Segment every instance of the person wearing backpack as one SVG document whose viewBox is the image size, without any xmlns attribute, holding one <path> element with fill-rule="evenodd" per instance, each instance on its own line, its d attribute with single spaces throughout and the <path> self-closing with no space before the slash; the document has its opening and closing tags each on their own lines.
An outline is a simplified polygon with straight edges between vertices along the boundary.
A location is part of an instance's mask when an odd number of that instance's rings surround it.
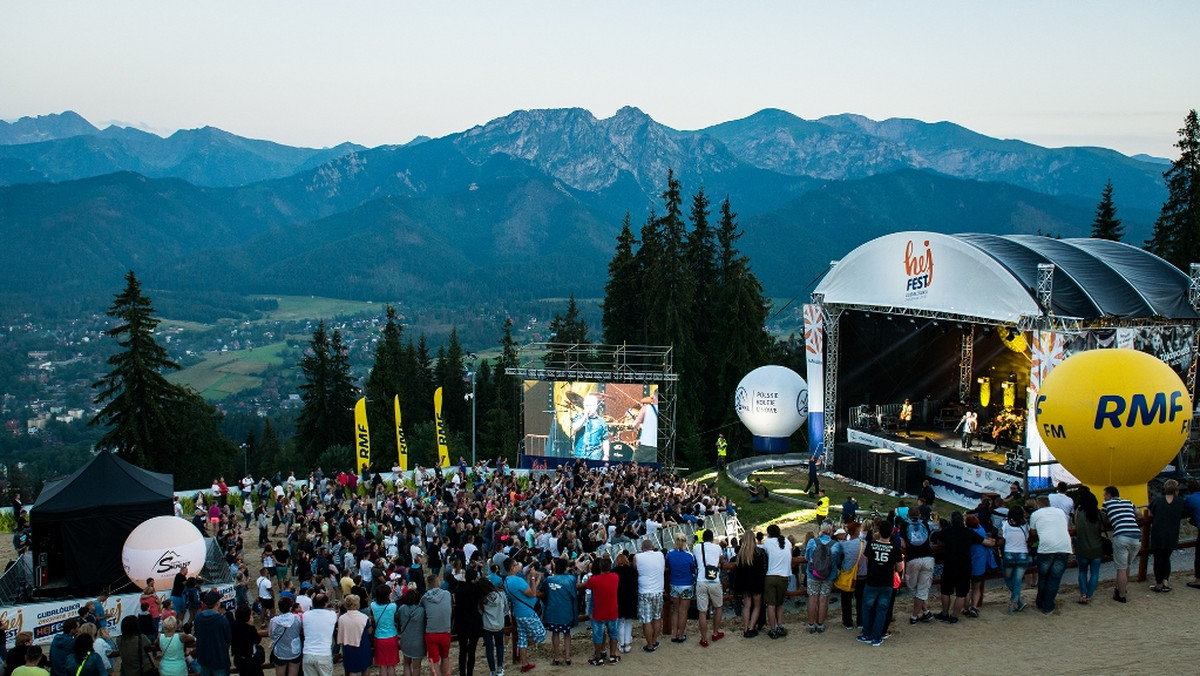
<svg viewBox="0 0 1200 676">
<path fill-rule="evenodd" d="M 833 525 L 830 521 L 823 521 L 820 527 L 820 536 L 809 541 L 805 550 L 805 559 L 807 563 L 807 586 L 808 600 L 807 609 L 809 634 L 822 633 L 826 630 L 824 625 L 828 612 L 829 596 L 836 573 L 833 556 L 834 541 L 832 537 Z"/>
<path fill-rule="evenodd" d="M 909 624 L 914 625 L 920 622 L 929 622 L 935 617 L 928 607 L 928 596 L 931 589 L 935 562 L 931 539 L 932 527 L 929 521 L 930 509 L 923 505 L 919 508 L 909 509 L 909 518 L 899 523 L 899 532 L 902 542 L 905 567 L 905 580 L 913 596 L 913 606 Z"/>
</svg>

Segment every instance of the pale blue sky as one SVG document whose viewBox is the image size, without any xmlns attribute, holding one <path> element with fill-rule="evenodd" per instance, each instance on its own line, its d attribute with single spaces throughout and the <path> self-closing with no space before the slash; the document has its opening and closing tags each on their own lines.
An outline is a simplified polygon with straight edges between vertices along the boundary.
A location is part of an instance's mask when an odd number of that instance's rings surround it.
<svg viewBox="0 0 1200 676">
<path fill-rule="evenodd" d="M 1176 133 L 1189 109 L 1200 105 L 1199 1 L 1103 2 L 626 2 L 504 2 L 262 1 L 204 2 L 107 0 L 100 2 L 9 0 L 0 11 L 0 119 L 74 110 L 98 125 L 115 122 L 165 133 L 209 124 L 240 135 L 296 145 L 325 146 L 348 140 L 370 146 L 459 131 L 519 109 L 578 106 L 606 118 L 623 105 L 635 105 L 663 124 L 693 130 L 775 106 L 809 119 L 840 113 L 953 121 L 988 135 L 1050 145 L 1096 145 L 1175 158 Z"/>
</svg>

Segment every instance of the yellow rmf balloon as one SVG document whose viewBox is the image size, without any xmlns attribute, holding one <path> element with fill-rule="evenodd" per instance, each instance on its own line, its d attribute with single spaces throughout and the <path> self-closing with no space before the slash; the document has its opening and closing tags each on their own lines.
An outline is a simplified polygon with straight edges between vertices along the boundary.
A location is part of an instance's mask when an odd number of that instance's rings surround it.
<svg viewBox="0 0 1200 676">
<path fill-rule="evenodd" d="M 1036 402 L 1038 433 L 1059 462 L 1084 483 L 1094 487 L 1113 485 L 1123 489 L 1122 496 L 1144 505 L 1147 482 L 1165 467 L 1186 441 L 1192 416 L 1192 404 L 1185 385 L 1167 364 L 1147 353 L 1126 349 L 1100 349 L 1076 353 L 1054 368 L 1042 383 Z"/>
</svg>

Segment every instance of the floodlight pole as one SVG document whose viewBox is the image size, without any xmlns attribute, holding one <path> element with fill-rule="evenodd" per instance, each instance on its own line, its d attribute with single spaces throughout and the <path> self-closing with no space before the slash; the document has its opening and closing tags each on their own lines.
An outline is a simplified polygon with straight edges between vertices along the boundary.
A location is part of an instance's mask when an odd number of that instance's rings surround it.
<svg viewBox="0 0 1200 676">
<path fill-rule="evenodd" d="M 476 465 L 476 439 L 477 417 L 476 387 L 477 375 L 478 357 L 473 353 L 468 353 L 467 357 L 472 360 L 472 365 L 468 370 L 471 386 L 472 420 L 471 451 L 472 459 L 471 464 L 472 468 Z"/>
</svg>

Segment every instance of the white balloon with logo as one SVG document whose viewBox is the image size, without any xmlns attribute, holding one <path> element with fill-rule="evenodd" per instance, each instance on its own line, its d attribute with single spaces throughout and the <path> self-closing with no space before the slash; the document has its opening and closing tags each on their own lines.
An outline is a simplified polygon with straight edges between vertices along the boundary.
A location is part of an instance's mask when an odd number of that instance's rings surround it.
<svg viewBox="0 0 1200 676">
<path fill-rule="evenodd" d="M 130 580 L 140 588 L 145 588 L 147 578 L 154 580 L 156 591 L 169 590 L 176 573 L 186 566 L 194 575 L 199 573 L 204 564 L 206 556 L 206 547 L 203 536 L 197 528 L 187 521 L 173 516 L 162 516 L 149 519 L 135 528 L 126 539 L 122 552 L 122 560 L 125 571 Z"/>
<path fill-rule="evenodd" d="M 784 366 L 769 365 L 754 369 L 741 380 L 735 392 L 735 409 L 742 422 L 754 436 L 754 449 L 761 452 L 776 453 L 786 452 L 788 437 L 806 422 L 808 411 L 808 387 L 803 378 L 794 371 Z"/>
</svg>

